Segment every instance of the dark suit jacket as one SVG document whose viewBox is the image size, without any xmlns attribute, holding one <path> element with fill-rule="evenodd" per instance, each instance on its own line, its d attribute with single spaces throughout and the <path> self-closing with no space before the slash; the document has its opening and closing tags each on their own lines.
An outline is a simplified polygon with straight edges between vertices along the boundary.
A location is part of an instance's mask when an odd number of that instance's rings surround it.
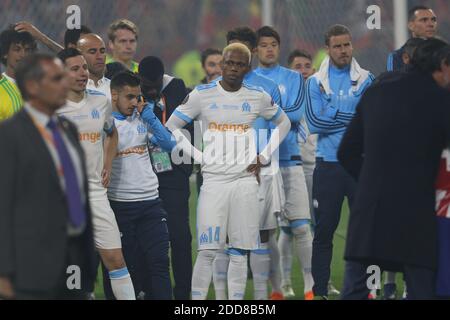
<svg viewBox="0 0 450 320">
<path fill-rule="evenodd" d="M 186 164 L 176 165 L 172 163 L 173 170 L 168 172 L 158 173 L 159 188 L 176 189 L 187 191 L 189 191 L 189 176 L 191 175 L 193 167 L 192 164 Z M 165 99 L 166 105 L 166 120 L 168 120 L 177 107 L 183 102 L 188 92 L 183 81 L 177 78 L 173 78 L 163 89 L 161 92 Z M 160 109 L 156 107 L 154 108 L 155 114 L 162 122 L 162 113 Z M 191 124 L 185 128 L 191 133 L 191 143 L 193 140 L 193 125 Z"/>
<path fill-rule="evenodd" d="M 82 235 L 71 240 L 71 248 L 79 252 L 68 252 L 69 239 L 67 229 L 69 216 L 66 198 L 59 181 L 53 160 L 43 139 L 25 109 L 12 118 L 4 122 L 0 126 L 0 276 L 7 276 L 12 280 L 15 290 L 47 293 L 65 284 L 63 277 L 69 263 L 80 266 L 82 279 L 82 288 L 89 282 L 94 280 L 94 248 L 92 235 L 91 215 L 88 200 L 85 208 L 88 215 L 88 223 Z M 67 120 L 61 119 L 62 127 L 82 160 L 86 195 L 88 189 L 84 154 L 78 139 L 77 128 Z"/>
<path fill-rule="evenodd" d="M 437 236 L 435 208 L 435 182 L 442 150 L 450 140 L 450 93 L 440 88 L 430 76 L 414 72 L 385 74 L 382 81 L 376 81 L 363 96 L 357 108 L 357 114 L 347 129 L 338 152 L 338 157 L 343 167 L 358 180 L 358 184 L 350 216 L 345 256 L 348 260 L 357 260 L 378 265 L 392 271 L 401 271 L 403 265 L 407 264 L 431 268 L 435 268 L 437 260 Z"/>
</svg>

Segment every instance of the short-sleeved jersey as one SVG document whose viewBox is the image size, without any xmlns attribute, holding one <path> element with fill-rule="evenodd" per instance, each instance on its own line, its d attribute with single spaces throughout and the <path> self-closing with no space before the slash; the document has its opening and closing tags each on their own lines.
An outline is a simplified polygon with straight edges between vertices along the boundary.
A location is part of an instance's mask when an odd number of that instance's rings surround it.
<svg viewBox="0 0 450 320">
<path fill-rule="evenodd" d="M 91 200 L 106 195 L 106 189 L 102 186 L 101 179 L 101 175 L 103 168 L 103 148 L 102 131 L 109 133 L 113 130 L 114 122 L 112 115 L 112 108 L 108 99 L 104 94 L 97 91 L 90 90 L 86 90 L 84 99 L 77 103 L 70 101 L 62 108 L 57 111 L 58 115 L 65 117 L 74 123 L 78 127 L 80 141 L 85 153 L 87 166 L 89 186 L 89 196 Z"/>
<path fill-rule="evenodd" d="M 173 114 L 189 123 L 195 119 L 200 120 L 202 124 L 203 140 L 203 156 L 202 171 L 205 175 L 205 179 L 208 174 L 232 177 L 241 177 L 251 175 L 245 171 L 256 157 L 256 147 L 255 132 L 253 128 L 255 120 L 259 117 L 273 121 L 281 115 L 281 109 L 263 89 L 245 84 L 236 92 L 229 92 L 223 89 L 220 82 L 197 86 Z"/>
<path fill-rule="evenodd" d="M 22 108 L 23 104 L 22 98 L 20 92 L 15 84 L 7 79 L 4 75 L 0 80 L 0 122 L 10 117 L 17 112 Z"/>
</svg>

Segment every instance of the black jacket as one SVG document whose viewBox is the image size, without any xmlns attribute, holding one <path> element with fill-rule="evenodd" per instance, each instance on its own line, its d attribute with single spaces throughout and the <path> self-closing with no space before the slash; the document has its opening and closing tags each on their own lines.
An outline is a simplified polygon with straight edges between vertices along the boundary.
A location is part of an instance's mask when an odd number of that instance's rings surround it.
<svg viewBox="0 0 450 320">
<path fill-rule="evenodd" d="M 69 216 L 66 198 L 59 181 L 53 160 L 43 139 L 25 109 L 0 125 L 0 276 L 11 278 L 15 290 L 47 293 L 65 284 L 63 277 L 68 265 L 78 265 L 81 271 L 82 289 L 95 279 L 94 248 L 92 234 L 91 215 L 88 200 L 85 209 L 88 215 L 88 223 L 83 233 L 70 241 L 71 253 L 68 248 L 69 240 L 67 228 Z M 76 149 L 83 165 L 84 181 L 84 190 L 88 191 L 84 154 L 78 139 L 77 128 L 67 120 L 61 119 L 62 127 L 72 144 Z"/>
<path fill-rule="evenodd" d="M 389 270 L 401 271 L 404 264 L 435 268 L 437 260 L 437 237 L 435 207 L 435 182 L 442 150 L 450 140 L 450 93 L 440 88 L 430 76 L 413 72 L 385 74 L 383 81 L 376 81 L 366 92 L 357 107 L 357 113 L 344 135 L 338 154 L 338 158 L 344 168 L 358 180 L 358 184 L 350 216 L 345 256 L 349 260 L 357 260 L 371 264 L 377 264 Z"/>
<path fill-rule="evenodd" d="M 189 176 L 191 175 L 193 167 L 192 164 L 187 164 L 175 165 L 172 161 L 172 171 L 165 172 L 157 174 L 159 183 L 159 188 L 184 190 L 189 192 Z M 171 78 L 165 75 L 165 85 L 160 93 L 164 96 L 166 105 L 166 122 L 175 110 L 184 100 L 188 92 L 188 90 L 182 80 L 177 78 Z M 155 106 L 154 111 L 159 120 L 162 121 L 162 111 Z M 193 125 L 191 124 L 185 128 L 191 133 L 191 143 L 193 140 Z"/>
</svg>

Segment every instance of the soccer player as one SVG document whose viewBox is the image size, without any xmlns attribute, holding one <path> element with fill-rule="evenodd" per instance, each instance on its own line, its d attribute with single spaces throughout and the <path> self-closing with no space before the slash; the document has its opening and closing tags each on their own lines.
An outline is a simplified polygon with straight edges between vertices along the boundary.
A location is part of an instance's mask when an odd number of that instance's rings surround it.
<svg viewBox="0 0 450 320">
<path fill-rule="evenodd" d="M 99 35 L 91 33 L 89 34 L 81 35 L 81 36 L 77 44 L 78 50 L 80 50 L 88 65 L 89 77 L 87 89 L 99 91 L 105 95 L 106 95 L 111 102 L 110 80 L 105 77 L 106 65 L 106 50 L 105 43 Z"/>
<path fill-rule="evenodd" d="M 258 190 L 258 198 L 260 217 L 260 238 L 261 240 L 260 249 L 250 251 L 250 267 L 253 275 L 254 295 L 254 300 L 267 300 L 268 296 L 267 284 L 271 270 L 276 270 L 279 265 L 279 255 L 275 241 L 269 242 L 270 239 L 274 240 L 277 224 L 276 218 L 275 214 L 281 212 L 281 201 L 280 188 L 274 188 L 280 184 L 276 182 L 281 180 L 278 170 L 273 172 L 272 167 L 263 167 L 260 173 L 260 182 Z M 213 266 L 213 277 L 216 299 L 221 300 L 226 299 L 227 270 L 229 263 L 229 256 L 227 250 L 219 250 L 216 254 Z M 250 69 L 244 78 L 244 82 L 249 85 L 261 87 L 265 92 L 269 94 L 274 102 L 281 107 L 281 97 L 277 86 L 273 81 L 258 74 Z M 231 30 L 227 34 L 227 44 L 238 43 L 243 43 L 252 53 L 256 46 L 256 33 L 251 29 L 247 27 L 239 27 Z M 262 150 L 267 142 L 270 122 L 260 116 L 255 122 L 254 127 L 257 131 L 257 141 L 258 149 Z M 277 272 L 272 272 L 271 279 L 275 279 L 272 283 L 273 292 L 280 292 L 280 280 L 276 276 Z M 272 165 L 275 166 L 276 159 L 272 158 Z"/>
<path fill-rule="evenodd" d="M 307 190 L 298 141 L 298 135 L 301 130 L 300 122 L 303 112 L 302 108 L 305 94 L 303 77 L 298 73 L 283 67 L 279 65 L 280 45 L 280 36 L 272 27 L 264 26 L 257 31 L 257 51 L 259 62 L 259 67 L 256 72 L 273 80 L 278 86 L 280 90 L 283 109 L 288 116 L 292 124 L 290 132 L 280 147 L 280 168 L 285 197 L 285 203 L 282 215 L 284 219 L 288 221 L 288 226 L 294 237 L 297 256 L 301 262 L 304 281 L 304 292 L 306 301 L 314 298 L 312 291 L 313 281 L 311 270 L 312 241 L 310 208 Z"/>
<path fill-rule="evenodd" d="M 138 71 L 138 63 L 133 60 L 136 53 L 138 36 L 138 28 L 134 23 L 126 19 L 120 19 L 109 25 L 108 34 L 109 41 L 108 45 L 113 55 L 107 57 L 106 63 L 108 64 L 112 62 L 119 62 L 123 64 L 131 71 L 137 73 Z"/>
<path fill-rule="evenodd" d="M 26 56 L 34 52 L 37 46 L 35 41 L 29 32 L 17 32 L 12 25 L 0 34 L 0 62 L 6 67 L 6 71 L 2 73 L 0 80 L 0 121 L 7 119 L 22 108 L 23 102 L 19 90 L 16 85 L 15 76 L 15 70 L 19 62 Z"/>
<path fill-rule="evenodd" d="M 120 234 L 114 215 L 107 198 L 107 191 L 113 159 L 117 151 L 117 130 L 114 126 L 110 102 L 105 95 L 97 91 L 86 90 L 89 73 L 86 61 L 80 52 L 76 49 L 66 49 L 57 54 L 63 62 L 68 76 L 69 89 L 67 105 L 59 110 L 58 114 L 67 118 L 78 126 L 80 140 L 86 154 L 89 185 L 89 199 L 93 215 L 94 237 L 96 246 L 103 262 L 108 270 L 112 288 L 116 298 L 120 300 L 135 300 L 135 295 L 133 285 L 122 254 Z M 102 131 L 106 134 L 105 142 L 102 141 Z"/>
<path fill-rule="evenodd" d="M 313 178 L 313 199 L 316 222 L 313 245 L 312 269 L 314 277 L 314 294 L 325 299 L 329 296 L 327 287 L 330 277 L 330 264 L 332 259 L 333 237 L 339 222 L 343 201 L 346 196 L 351 206 L 356 185 L 355 180 L 342 168 L 337 159 L 337 149 L 348 125 L 352 119 L 361 96 L 371 84 L 374 78 L 370 72 L 361 68 L 354 58 L 350 32 L 348 28 L 342 25 L 333 25 L 325 35 L 325 43 L 329 57 L 324 60 L 318 72 L 308 79 L 306 87 L 306 120 L 311 133 L 318 134 L 318 144 L 316 154 L 316 165 Z"/>
<path fill-rule="evenodd" d="M 126 71 L 118 74 L 111 80 L 112 104 L 114 109 L 119 111 L 113 113 L 115 126 L 119 135 L 118 154 L 113 163 L 110 184 L 108 190 L 108 197 L 112 208 L 115 214 L 121 234 L 123 253 L 131 274 L 134 284 L 143 288 L 148 298 L 159 300 L 167 300 L 172 299 L 172 292 L 169 269 L 169 237 L 167 225 L 167 214 L 164 210 L 158 194 L 158 179 L 155 173 L 149 165 L 150 157 L 147 145 L 149 141 L 160 146 L 165 150 L 170 152 L 176 144 L 171 139 L 171 134 L 161 123 L 153 112 L 154 105 L 150 103 L 144 103 L 141 94 L 139 77 L 130 71 Z M 140 268 L 149 277 L 150 288 L 145 287 L 135 270 L 138 263 L 144 263 Z M 136 259 L 136 247 L 140 254 L 145 259 Z"/>
<path fill-rule="evenodd" d="M 201 57 L 201 61 L 202 67 L 205 73 L 205 77 L 202 81 L 203 85 L 209 83 L 217 78 L 221 76 L 220 63 L 222 59 L 222 53 L 219 49 L 209 48 L 202 52 Z"/>
<path fill-rule="evenodd" d="M 249 250 L 259 249 L 259 223 L 260 219 L 257 200 L 258 184 L 253 174 L 258 174 L 261 165 L 269 162 L 272 154 L 289 131 L 290 127 L 289 120 L 285 114 L 272 100 L 270 96 L 261 89 L 243 83 L 244 76 L 250 70 L 251 53 L 245 45 L 234 43 L 224 48 L 222 64 L 222 80 L 209 84 L 196 87 L 178 108 L 167 122 L 167 126 L 177 138 L 187 139 L 178 130 L 195 119 L 202 119 L 204 131 L 203 137 L 204 149 L 203 154 L 191 145 L 182 149 L 202 164 L 204 182 L 201 188 L 197 211 L 197 226 L 198 254 L 192 278 L 192 299 L 205 299 L 211 282 L 212 266 L 217 250 L 223 249 L 227 236 L 230 258 L 228 273 L 228 299 L 243 299 L 247 277 L 247 255 Z M 253 125 L 256 119 L 260 116 L 277 124 L 268 143 L 261 152 L 257 155 Z"/>
<path fill-rule="evenodd" d="M 426 6 L 421 5 L 413 7 L 409 10 L 408 15 L 408 29 L 410 30 L 412 38 L 418 38 L 427 39 L 432 38 L 436 35 L 437 29 L 437 18 L 433 10 Z M 392 52 L 388 55 L 387 66 L 387 71 L 393 71 L 400 70 L 404 68 L 405 64 L 404 58 L 405 46 L 403 46 L 397 50 Z"/>
</svg>

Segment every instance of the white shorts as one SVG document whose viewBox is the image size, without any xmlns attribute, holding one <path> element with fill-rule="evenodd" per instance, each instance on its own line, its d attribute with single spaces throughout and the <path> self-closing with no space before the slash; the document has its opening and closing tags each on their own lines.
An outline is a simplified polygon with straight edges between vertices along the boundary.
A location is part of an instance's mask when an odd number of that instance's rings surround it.
<svg viewBox="0 0 450 320">
<path fill-rule="evenodd" d="M 291 221 L 301 219 L 311 219 L 309 199 L 306 183 L 304 172 L 302 166 L 292 166 L 290 167 L 281 167 L 280 169 L 283 183 L 285 198 L 285 202 L 284 209 L 282 213 L 282 220 L 286 220 Z M 286 225 L 283 222 L 282 225 Z"/>
<path fill-rule="evenodd" d="M 239 178 L 233 181 L 223 182 L 203 180 L 198 201 L 197 214 L 197 232 L 198 250 L 213 249 L 224 249 L 228 235 L 228 247 L 247 250 L 254 250 L 259 248 L 260 241 L 259 234 L 259 214 L 257 196 L 258 188 L 258 184 L 254 176 L 251 177 Z"/>
<path fill-rule="evenodd" d="M 94 201 L 90 199 L 90 203 L 93 220 L 94 238 L 96 248 L 101 249 L 118 249 L 122 248 L 121 241 L 120 233 L 114 213 L 105 194 L 104 197 L 96 197 Z"/>
<path fill-rule="evenodd" d="M 277 228 L 277 215 L 282 212 L 285 200 L 283 187 L 283 183 L 280 170 L 273 175 L 260 175 L 260 184 L 258 190 L 258 195 L 260 218 L 260 230 L 271 230 Z"/>
</svg>

